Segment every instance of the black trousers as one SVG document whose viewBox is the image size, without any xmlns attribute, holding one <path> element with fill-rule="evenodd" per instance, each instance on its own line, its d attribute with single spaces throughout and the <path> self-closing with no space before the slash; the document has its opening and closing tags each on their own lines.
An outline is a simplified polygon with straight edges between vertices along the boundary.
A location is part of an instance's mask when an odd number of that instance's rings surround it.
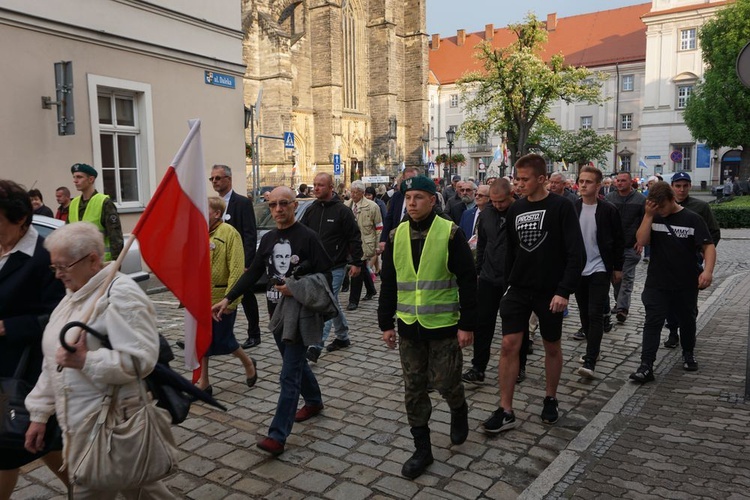
<svg viewBox="0 0 750 500">
<path fill-rule="evenodd" d="M 376 289 L 373 282 L 372 277 L 366 266 L 362 266 L 362 269 L 358 276 L 350 278 L 350 289 L 349 302 L 352 303 L 359 304 L 363 281 L 367 293 L 372 295 L 376 293 Z"/>
<path fill-rule="evenodd" d="M 665 290 L 646 287 L 642 293 L 642 299 L 646 312 L 646 316 L 643 331 L 643 341 L 641 361 L 651 367 L 655 361 L 661 338 L 661 332 L 666 318 L 670 311 L 674 313 L 680 328 L 681 343 L 683 352 L 693 352 L 695 347 L 698 288 L 674 290 Z"/>
<path fill-rule="evenodd" d="M 259 317 L 258 304 L 255 295 L 251 291 L 244 295 L 241 301 L 242 307 L 248 323 L 248 339 L 260 339 Z"/>
<path fill-rule="evenodd" d="M 603 335 L 603 312 L 606 308 L 610 283 L 609 274 L 605 272 L 597 272 L 587 276 L 582 276 L 575 294 L 578 305 L 581 324 L 583 330 L 586 334 L 587 346 L 585 359 L 594 365 L 600 351 L 601 342 Z"/>
</svg>

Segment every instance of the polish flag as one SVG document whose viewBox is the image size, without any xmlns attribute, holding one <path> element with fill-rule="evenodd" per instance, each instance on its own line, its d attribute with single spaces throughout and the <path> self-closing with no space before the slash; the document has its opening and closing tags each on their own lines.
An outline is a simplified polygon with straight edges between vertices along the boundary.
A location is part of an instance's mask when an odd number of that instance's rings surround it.
<svg viewBox="0 0 750 500">
<path fill-rule="evenodd" d="M 132 232 L 138 239 L 142 257 L 156 276 L 177 298 L 185 309 L 185 367 L 193 372 L 193 382 L 197 381 L 200 374 L 200 361 L 210 345 L 212 337 L 210 257 L 207 214 L 208 208 L 203 152 L 200 133 L 200 120 L 189 120 L 190 130 L 143 214 Z"/>
</svg>

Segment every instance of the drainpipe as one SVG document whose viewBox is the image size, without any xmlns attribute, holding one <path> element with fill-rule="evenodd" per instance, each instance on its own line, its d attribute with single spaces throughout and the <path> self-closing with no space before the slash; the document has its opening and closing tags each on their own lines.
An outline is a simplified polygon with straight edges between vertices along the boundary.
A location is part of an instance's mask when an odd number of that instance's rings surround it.
<svg viewBox="0 0 750 500">
<path fill-rule="evenodd" d="M 615 116 L 614 125 L 614 142 L 615 140 L 614 148 L 613 167 L 613 171 L 616 172 L 619 170 L 619 165 L 617 156 L 618 144 L 619 118 L 619 114 L 620 82 L 620 78 L 619 63 L 616 63 L 616 90 L 615 88 L 616 100 Z"/>
</svg>

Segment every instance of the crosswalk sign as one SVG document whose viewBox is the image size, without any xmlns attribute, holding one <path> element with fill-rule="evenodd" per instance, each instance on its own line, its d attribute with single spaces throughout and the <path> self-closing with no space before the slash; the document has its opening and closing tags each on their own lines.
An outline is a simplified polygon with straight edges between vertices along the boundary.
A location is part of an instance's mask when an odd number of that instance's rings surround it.
<svg viewBox="0 0 750 500">
<path fill-rule="evenodd" d="M 294 149 L 295 147 L 295 140 L 294 133 L 292 132 L 284 132 L 283 141 L 284 139 L 284 147 L 287 149 Z"/>
</svg>

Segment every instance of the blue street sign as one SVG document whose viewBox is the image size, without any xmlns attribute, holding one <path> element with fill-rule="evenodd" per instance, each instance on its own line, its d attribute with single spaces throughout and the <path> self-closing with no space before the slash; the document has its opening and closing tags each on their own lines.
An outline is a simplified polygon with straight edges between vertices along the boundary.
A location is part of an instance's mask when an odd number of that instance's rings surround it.
<svg viewBox="0 0 750 500">
<path fill-rule="evenodd" d="M 211 85 L 234 89 L 235 87 L 235 77 L 233 76 L 223 74 L 206 70 L 204 73 L 205 77 L 205 83 Z"/>
<path fill-rule="evenodd" d="M 428 170 L 430 174 L 435 172 L 435 166 L 434 162 L 429 162 Z"/>
<path fill-rule="evenodd" d="M 341 165 L 340 154 L 335 154 L 333 155 L 334 175 L 341 175 Z"/>
<path fill-rule="evenodd" d="M 284 147 L 287 149 L 294 149 L 295 147 L 295 140 L 294 133 L 292 132 L 284 132 L 283 138 L 284 142 Z"/>
</svg>

